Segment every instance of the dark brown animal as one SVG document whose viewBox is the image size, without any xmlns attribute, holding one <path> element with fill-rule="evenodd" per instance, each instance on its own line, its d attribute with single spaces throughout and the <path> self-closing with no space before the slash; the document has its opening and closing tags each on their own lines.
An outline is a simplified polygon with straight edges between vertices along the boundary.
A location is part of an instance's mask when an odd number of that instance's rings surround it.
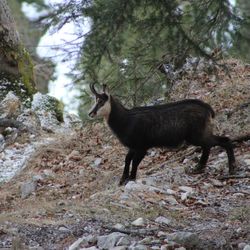
<svg viewBox="0 0 250 250">
<path fill-rule="evenodd" d="M 95 90 L 94 85 L 89 86 L 97 101 L 89 113 L 89 117 L 104 117 L 107 123 L 113 132 L 118 138 L 122 144 L 128 148 L 128 152 L 125 159 L 125 165 L 120 184 L 124 184 L 130 180 L 135 180 L 138 166 L 146 154 L 148 149 L 154 147 L 169 147 L 173 148 L 177 147 L 185 142 L 202 148 L 202 154 L 198 164 L 192 173 L 201 173 L 204 171 L 210 152 L 211 147 L 219 145 L 224 148 L 227 152 L 229 167 L 229 173 L 233 174 L 236 166 L 232 144 L 228 137 L 214 135 L 212 130 L 211 119 L 214 118 L 214 112 L 210 105 L 199 100 L 191 99 L 160 105 L 143 107 L 137 107 L 130 109 L 125 108 L 121 103 L 108 93 L 106 85 L 103 86 L 103 93 L 99 93 Z M 132 169 L 130 172 L 130 165 L 132 161 Z"/>
</svg>

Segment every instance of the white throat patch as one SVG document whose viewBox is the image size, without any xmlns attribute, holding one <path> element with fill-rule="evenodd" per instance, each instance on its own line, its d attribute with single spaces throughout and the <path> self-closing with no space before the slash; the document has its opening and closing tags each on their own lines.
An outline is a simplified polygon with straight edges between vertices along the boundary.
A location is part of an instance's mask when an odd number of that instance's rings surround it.
<svg viewBox="0 0 250 250">
<path fill-rule="evenodd" d="M 111 110 L 110 95 L 109 98 L 102 107 L 101 107 L 97 110 L 96 117 L 105 117 L 103 118 L 107 121 L 109 117 Z"/>
</svg>

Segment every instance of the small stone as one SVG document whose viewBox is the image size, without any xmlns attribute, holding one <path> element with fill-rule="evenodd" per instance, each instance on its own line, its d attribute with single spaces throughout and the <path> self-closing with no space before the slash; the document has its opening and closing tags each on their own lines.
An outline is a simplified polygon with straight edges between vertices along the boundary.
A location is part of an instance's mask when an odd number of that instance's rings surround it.
<svg viewBox="0 0 250 250">
<path fill-rule="evenodd" d="M 161 216 L 160 216 L 156 218 L 155 222 L 159 223 L 160 224 L 170 225 L 171 224 L 171 220 L 165 217 Z"/>
<path fill-rule="evenodd" d="M 144 219 L 140 217 L 140 218 L 137 219 L 131 223 L 133 226 L 143 226 L 145 223 Z"/>
<path fill-rule="evenodd" d="M 244 248 L 247 244 L 243 242 L 242 242 L 238 244 L 238 248 L 241 250 L 244 249 Z"/>
<path fill-rule="evenodd" d="M 68 155 L 67 159 L 70 160 L 74 161 L 78 161 L 82 159 L 82 157 L 79 152 L 80 151 L 74 150 Z"/>
<path fill-rule="evenodd" d="M 223 187 L 224 185 L 221 181 L 214 179 L 211 178 L 210 181 L 211 182 L 213 186 L 218 187 Z"/>
<path fill-rule="evenodd" d="M 40 181 L 44 180 L 43 176 L 41 175 L 34 175 L 32 178 L 33 181 Z"/>
<path fill-rule="evenodd" d="M 26 198 L 33 192 L 36 190 L 37 186 L 37 182 L 36 181 L 33 181 L 29 182 L 22 184 L 21 189 L 21 198 L 25 199 Z"/>
<path fill-rule="evenodd" d="M 46 177 L 50 178 L 54 178 L 55 177 L 55 173 L 50 169 L 46 169 L 44 170 L 43 171 L 43 175 Z"/>
<path fill-rule="evenodd" d="M 250 245 L 246 245 L 243 249 L 244 250 L 250 250 Z"/>
<path fill-rule="evenodd" d="M 149 245 L 152 241 L 153 240 L 152 237 L 147 237 L 138 242 L 139 244 L 144 245 Z"/>
<path fill-rule="evenodd" d="M 90 247 L 84 248 L 80 248 L 80 250 L 96 250 L 100 249 L 94 246 Z M 78 248 L 76 249 L 78 250 Z"/>
<path fill-rule="evenodd" d="M 184 192 L 186 193 L 182 193 L 181 196 L 181 200 L 183 201 L 187 200 L 188 197 L 190 197 L 190 193 L 188 192 Z"/>
<path fill-rule="evenodd" d="M 67 227 L 63 226 L 61 226 L 61 228 L 60 226 L 58 230 L 62 232 L 69 232 L 70 231 Z"/>
<path fill-rule="evenodd" d="M 157 237 L 161 238 L 164 237 L 165 238 L 167 234 L 168 233 L 161 231 L 160 230 L 157 234 Z"/>
<path fill-rule="evenodd" d="M 171 204 L 171 205 L 175 205 L 179 204 L 175 198 L 171 196 L 167 197 L 165 197 L 165 201 Z"/>
<path fill-rule="evenodd" d="M 130 250 L 148 250 L 147 246 L 143 245 L 137 245 L 135 246 L 131 246 L 127 249 Z"/>
<path fill-rule="evenodd" d="M 239 193 L 235 193 L 234 192 L 233 197 L 244 197 L 246 195 L 243 193 L 237 192 Z"/>
<path fill-rule="evenodd" d="M 167 194 L 172 195 L 176 195 L 177 192 L 171 189 L 167 188 L 166 191 Z"/>
<path fill-rule="evenodd" d="M 160 249 L 161 250 L 168 250 L 168 245 L 162 245 Z"/>
<path fill-rule="evenodd" d="M 124 190 L 127 191 L 136 191 L 134 190 L 139 191 L 143 191 L 143 184 L 137 183 L 133 181 L 130 181 L 125 185 Z"/>
<path fill-rule="evenodd" d="M 126 246 L 130 245 L 131 241 L 131 240 L 129 236 L 123 236 L 125 237 L 121 237 L 118 241 L 116 245 L 117 246 Z"/>
<path fill-rule="evenodd" d="M 103 159 L 99 157 L 95 159 L 94 163 L 95 167 L 97 167 L 101 164 L 102 160 Z"/>
<path fill-rule="evenodd" d="M 151 249 L 154 250 L 160 250 L 160 247 L 158 246 L 151 246 Z"/>
<path fill-rule="evenodd" d="M 120 230 L 125 228 L 123 224 L 118 223 L 114 225 L 114 228 Z"/>
<path fill-rule="evenodd" d="M 110 249 L 111 250 L 127 250 L 128 249 L 127 246 L 117 246 Z"/>
<path fill-rule="evenodd" d="M 198 244 L 199 246 L 200 240 L 196 234 L 189 232 L 177 232 L 175 233 L 174 233 L 167 235 L 167 239 L 171 241 L 175 242 L 189 248 L 193 248 L 197 247 Z"/>
<path fill-rule="evenodd" d="M 17 116 L 20 112 L 20 108 L 22 105 L 22 104 L 20 100 L 14 93 L 15 92 L 10 91 L 5 97 L 0 104 L 0 118 L 8 118 L 12 117 L 12 118 Z"/>
<path fill-rule="evenodd" d="M 193 193 L 193 188 L 191 187 L 185 186 L 181 186 L 180 185 L 179 190 L 184 192 Z"/>
<path fill-rule="evenodd" d="M 250 166 L 250 159 L 244 159 L 244 163 L 248 166 Z"/>
<path fill-rule="evenodd" d="M 90 236 L 82 237 L 80 238 L 71 245 L 68 250 L 77 250 L 79 249 L 82 243 L 83 244 L 89 244 L 89 243 L 93 244 L 97 242 L 97 240 L 95 236 L 89 235 Z M 93 250 L 98 248 L 80 248 L 82 249 L 91 249 Z"/>
<path fill-rule="evenodd" d="M 103 249 L 110 249 L 114 247 L 121 237 L 125 237 L 126 235 L 127 234 L 123 234 L 118 232 L 115 232 L 108 235 L 105 235 L 97 237 L 97 244 L 98 248 Z"/>
</svg>

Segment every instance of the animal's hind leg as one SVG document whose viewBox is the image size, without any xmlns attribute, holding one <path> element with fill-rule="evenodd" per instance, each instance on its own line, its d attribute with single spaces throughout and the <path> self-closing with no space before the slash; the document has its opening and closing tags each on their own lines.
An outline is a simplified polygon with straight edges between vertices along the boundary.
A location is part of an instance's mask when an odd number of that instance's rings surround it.
<svg viewBox="0 0 250 250">
<path fill-rule="evenodd" d="M 235 174 L 236 169 L 236 165 L 234 153 L 233 148 L 231 141 L 228 137 L 219 136 L 215 136 L 215 137 L 218 142 L 217 146 L 218 145 L 224 148 L 225 148 L 226 152 L 227 152 L 228 160 L 229 170 L 229 174 Z"/>
<path fill-rule="evenodd" d="M 206 166 L 206 164 L 208 160 L 210 152 L 210 147 L 202 147 L 202 154 L 198 164 L 196 166 L 192 171 L 192 174 L 198 174 L 203 173 Z"/>
<path fill-rule="evenodd" d="M 123 172 L 123 174 L 120 180 L 119 185 L 122 185 L 129 180 L 129 176 L 130 164 L 132 160 L 134 155 L 134 151 L 133 151 L 130 149 L 127 154 L 125 160 L 125 166 Z"/>
<path fill-rule="evenodd" d="M 137 170 L 138 166 L 146 154 L 147 151 L 146 150 L 142 150 L 140 151 L 136 151 L 133 158 L 132 164 L 132 168 L 129 178 L 129 180 L 135 180 L 136 178 Z"/>
</svg>

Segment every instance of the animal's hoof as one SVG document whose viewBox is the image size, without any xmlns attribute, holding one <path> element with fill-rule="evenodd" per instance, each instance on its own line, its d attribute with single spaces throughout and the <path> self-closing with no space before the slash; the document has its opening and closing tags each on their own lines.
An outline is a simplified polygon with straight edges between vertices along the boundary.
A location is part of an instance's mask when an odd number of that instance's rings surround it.
<svg viewBox="0 0 250 250">
<path fill-rule="evenodd" d="M 119 186 L 125 185 L 129 182 L 131 181 L 135 181 L 137 179 L 133 178 L 130 177 L 125 179 L 123 178 L 121 179 L 119 183 Z"/>
<path fill-rule="evenodd" d="M 196 165 L 195 167 L 191 168 L 185 168 L 185 172 L 188 174 L 200 174 L 204 173 L 205 169 L 206 168 L 199 166 L 201 165 Z"/>
<path fill-rule="evenodd" d="M 130 180 L 127 178 L 128 179 L 124 179 L 122 178 L 119 183 L 119 186 L 122 186 L 127 184 Z"/>
</svg>

